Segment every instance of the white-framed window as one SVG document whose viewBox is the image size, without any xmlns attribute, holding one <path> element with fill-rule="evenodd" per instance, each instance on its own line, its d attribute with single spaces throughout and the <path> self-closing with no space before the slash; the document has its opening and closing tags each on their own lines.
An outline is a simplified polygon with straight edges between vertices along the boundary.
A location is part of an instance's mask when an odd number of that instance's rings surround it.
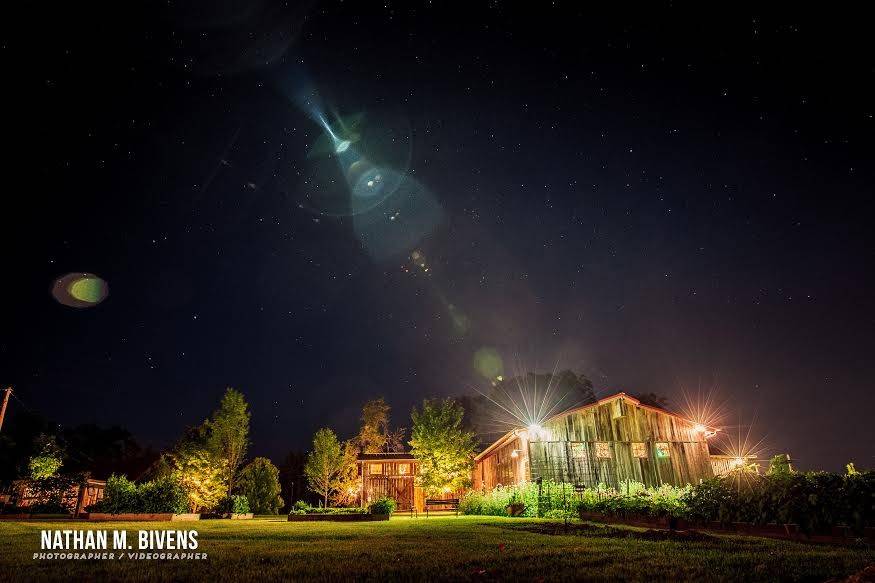
<svg viewBox="0 0 875 583">
<path fill-rule="evenodd" d="M 378 463 L 369 463 L 369 474 L 374 475 L 383 475 L 383 465 Z"/>
<path fill-rule="evenodd" d="M 656 445 L 656 457 L 661 458 L 670 458 L 670 447 L 669 443 L 665 442 L 658 442 L 654 445 Z"/>
<path fill-rule="evenodd" d="M 408 463 L 399 463 L 397 467 L 397 471 L 398 475 L 409 475 L 410 473 L 410 464 Z"/>
</svg>

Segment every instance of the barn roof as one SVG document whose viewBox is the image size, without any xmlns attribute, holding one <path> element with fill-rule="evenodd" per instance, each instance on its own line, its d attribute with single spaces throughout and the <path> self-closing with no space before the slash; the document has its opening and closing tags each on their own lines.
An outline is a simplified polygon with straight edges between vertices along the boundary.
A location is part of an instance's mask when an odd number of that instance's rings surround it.
<svg viewBox="0 0 875 583">
<path fill-rule="evenodd" d="M 358 455 L 358 461 L 396 461 L 415 460 L 416 458 L 410 452 L 396 452 L 392 453 L 363 453 Z"/>
<path fill-rule="evenodd" d="M 545 422 L 549 422 L 573 413 L 578 413 L 590 409 L 619 398 L 623 398 L 638 407 L 653 410 L 679 419 L 687 423 L 692 423 L 694 422 L 680 415 L 673 413 L 662 408 L 649 405 L 643 403 L 639 400 L 623 392 L 619 392 L 603 398 L 591 403 L 569 409 L 551 416 Z M 475 456 L 475 462 L 482 459 L 495 449 L 504 445 L 516 437 L 519 431 L 525 430 L 524 426 L 509 431 Z M 708 427 L 709 430 L 714 428 Z"/>
</svg>

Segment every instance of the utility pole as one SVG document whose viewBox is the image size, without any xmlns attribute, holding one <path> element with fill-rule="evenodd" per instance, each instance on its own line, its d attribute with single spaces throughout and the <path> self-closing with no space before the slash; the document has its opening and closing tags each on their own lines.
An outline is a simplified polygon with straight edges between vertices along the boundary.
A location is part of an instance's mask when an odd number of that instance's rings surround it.
<svg viewBox="0 0 875 583">
<path fill-rule="evenodd" d="M 2 407 L 0 407 L 0 429 L 1 431 L 7 407 L 10 396 L 12 392 L 12 386 L 6 388 L 4 392 L 4 396 L 2 404 Z"/>
</svg>

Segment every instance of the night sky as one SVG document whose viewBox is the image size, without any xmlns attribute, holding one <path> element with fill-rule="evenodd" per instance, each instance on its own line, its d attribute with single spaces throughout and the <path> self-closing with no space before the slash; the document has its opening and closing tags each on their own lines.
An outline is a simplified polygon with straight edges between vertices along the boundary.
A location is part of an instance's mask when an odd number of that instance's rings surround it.
<svg viewBox="0 0 875 583">
<path fill-rule="evenodd" d="M 0 382 L 16 387 L 8 416 L 28 407 L 66 426 L 89 422 L 124 425 L 142 442 L 163 448 L 213 410 L 227 385 L 243 390 L 252 407 L 252 453 L 276 457 L 307 446 L 315 428 L 331 425 L 343 438 L 355 431 L 362 402 L 382 394 L 393 407 L 393 422 L 409 426 L 409 408 L 424 397 L 471 394 L 488 383 L 474 366 L 476 353 L 492 349 L 504 359 L 503 373 L 568 367 L 591 377 L 599 394 L 657 392 L 681 406 L 687 394 L 717 393 L 730 414 L 724 423 L 765 439 L 768 453 L 789 452 L 800 468 L 838 469 L 851 460 L 861 467 L 875 466 L 873 411 L 873 156 L 875 52 L 868 20 L 850 10 L 801 14 L 797 5 L 763 14 L 735 3 L 719 13 L 693 11 L 670 2 L 597 13 L 586 3 L 412 2 L 287 2 L 229 0 L 216 4 L 187 2 L 38 5 L 10 17 L 2 42 L 6 99 L 2 238 L 5 277 L 0 322 Z M 351 151 L 381 168 L 386 191 L 358 207 L 336 156 L 318 148 L 327 138 L 319 114 L 334 128 L 355 129 Z M 109 297 L 96 307 L 79 309 L 59 304 L 51 295 L 53 281 L 70 272 L 94 272 L 109 284 Z"/>
</svg>

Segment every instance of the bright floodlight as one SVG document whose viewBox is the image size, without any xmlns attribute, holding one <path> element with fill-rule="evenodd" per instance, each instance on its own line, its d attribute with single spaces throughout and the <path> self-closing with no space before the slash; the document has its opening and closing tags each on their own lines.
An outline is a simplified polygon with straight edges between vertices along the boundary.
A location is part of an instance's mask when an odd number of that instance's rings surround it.
<svg viewBox="0 0 875 583">
<path fill-rule="evenodd" d="M 345 152 L 349 148 L 351 144 L 350 140 L 342 140 L 337 143 L 335 149 L 335 153 L 339 154 Z"/>
<path fill-rule="evenodd" d="M 704 433 L 707 429 L 703 424 L 699 423 L 694 426 L 694 431 L 698 433 Z"/>
</svg>

